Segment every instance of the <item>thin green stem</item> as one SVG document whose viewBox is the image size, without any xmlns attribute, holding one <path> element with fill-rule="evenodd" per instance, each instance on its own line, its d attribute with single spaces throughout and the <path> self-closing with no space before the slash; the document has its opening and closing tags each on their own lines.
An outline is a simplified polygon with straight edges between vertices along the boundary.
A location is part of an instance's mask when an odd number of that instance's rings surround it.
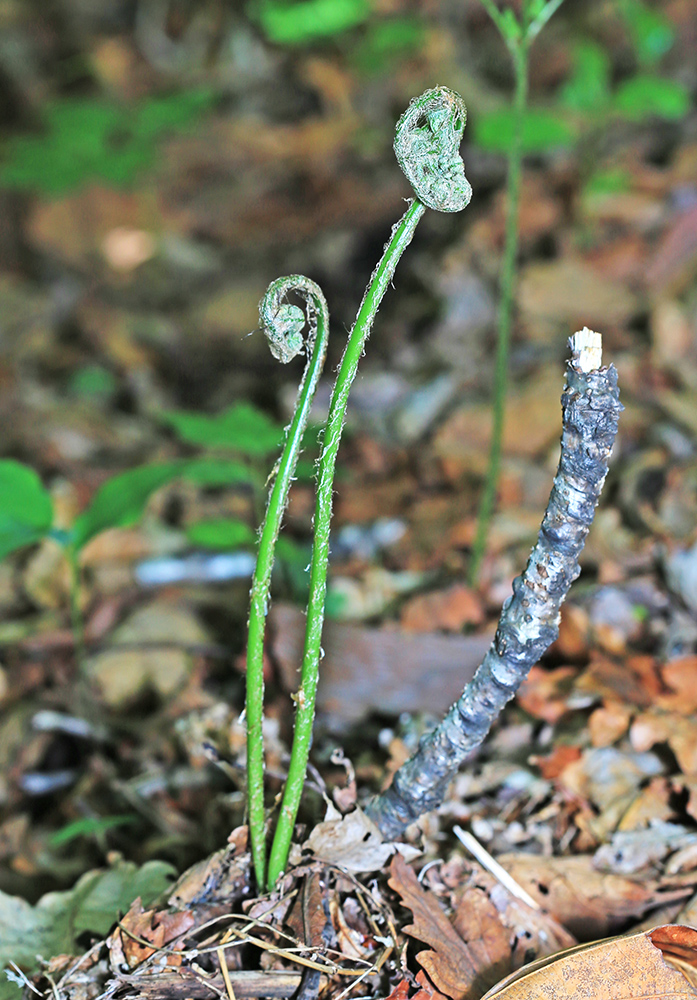
<svg viewBox="0 0 697 1000">
<path fill-rule="evenodd" d="M 325 431 L 319 469 L 307 617 L 307 627 L 299 690 L 297 694 L 294 734 L 289 771 L 269 860 L 268 886 L 271 890 L 286 867 L 294 825 L 302 794 L 312 737 L 324 615 L 333 485 L 337 455 L 344 424 L 349 393 L 378 309 L 402 254 L 410 242 L 425 209 L 420 200 L 414 200 L 392 232 L 392 236 L 374 273 L 349 336 L 332 395 Z"/>
<path fill-rule="evenodd" d="M 303 350 L 302 330 L 308 323 L 310 328 L 307 349 L 308 360 L 300 387 L 296 407 L 276 470 L 260 535 L 256 566 L 251 587 L 247 655 L 246 703 L 249 829 L 254 869 L 258 887 L 264 886 L 266 863 L 264 789 L 264 757 L 262 727 L 264 694 L 263 657 L 264 638 L 276 544 L 313 399 L 325 360 L 329 329 L 329 318 L 326 302 L 319 286 L 303 276 L 294 275 L 272 282 L 260 306 L 260 318 L 272 352 L 281 362 L 287 362 Z M 307 318 L 300 308 L 284 301 L 290 291 L 305 299 Z"/>
<path fill-rule="evenodd" d="M 549 0 L 540 12 L 531 22 L 527 31 L 527 37 L 531 42 L 535 38 L 553 15 L 561 5 L 564 0 Z"/>
<path fill-rule="evenodd" d="M 514 108 L 514 132 L 508 158 L 507 199 L 504 251 L 500 287 L 501 295 L 498 319 L 498 331 L 495 365 L 491 440 L 487 473 L 480 505 L 469 576 L 472 585 L 476 584 L 486 546 L 489 528 L 494 508 L 499 480 L 508 374 L 510 339 L 518 246 L 518 226 L 520 191 L 522 168 L 522 131 L 528 92 L 528 61 L 529 43 L 525 37 L 514 51 L 515 83 Z"/>
<path fill-rule="evenodd" d="M 81 585 L 81 574 L 79 562 L 79 555 L 74 546 L 70 545 L 65 549 L 69 565 L 70 613 L 76 661 L 80 677 L 80 683 L 84 683 L 86 657 L 83 615 L 80 607 Z"/>
</svg>

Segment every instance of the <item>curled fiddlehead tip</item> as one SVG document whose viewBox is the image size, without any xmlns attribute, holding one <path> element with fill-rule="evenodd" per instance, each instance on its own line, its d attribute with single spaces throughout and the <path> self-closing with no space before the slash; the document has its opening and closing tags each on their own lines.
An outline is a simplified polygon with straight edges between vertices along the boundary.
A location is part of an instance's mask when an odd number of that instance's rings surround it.
<svg viewBox="0 0 697 1000">
<path fill-rule="evenodd" d="M 413 99 L 397 124 L 394 147 L 397 160 L 419 199 L 425 206 L 441 212 L 457 212 L 467 206 L 472 196 L 472 188 L 465 175 L 465 168 L 459 150 L 466 122 L 466 107 L 461 97 L 455 92 L 443 87 L 436 87 Z"/>
<path fill-rule="evenodd" d="M 273 356 L 283 363 L 287 363 L 304 352 L 303 330 L 307 324 L 310 330 L 308 339 L 310 350 L 316 333 L 316 318 L 318 311 L 322 313 L 328 324 L 326 300 L 319 286 L 311 280 L 301 275 L 291 275 L 274 280 L 269 286 L 259 306 L 260 322 Z M 299 306 L 284 301 L 289 292 L 295 292 L 306 300 L 307 316 Z"/>
</svg>

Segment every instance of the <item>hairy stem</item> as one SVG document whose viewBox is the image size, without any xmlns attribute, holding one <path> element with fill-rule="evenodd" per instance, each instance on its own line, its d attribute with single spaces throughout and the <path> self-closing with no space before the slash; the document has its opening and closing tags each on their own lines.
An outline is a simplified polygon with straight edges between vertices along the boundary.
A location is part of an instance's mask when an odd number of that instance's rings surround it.
<svg viewBox="0 0 697 1000">
<path fill-rule="evenodd" d="M 505 704 L 512 698 L 533 665 L 557 637 L 561 605 L 580 570 L 578 562 L 604 482 L 621 410 L 615 367 L 600 368 L 601 337 L 585 329 L 572 339 L 573 354 L 562 399 L 563 425 L 560 462 L 537 541 L 523 574 L 514 581 L 513 593 L 504 606 L 492 646 L 474 677 L 440 725 L 423 737 L 415 754 L 397 771 L 388 790 L 370 801 L 365 810 L 386 838 L 396 838 L 412 821 L 441 804 L 447 785 L 470 752 L 479 746 Z"/>
<path fill-rule="evenodd" d="M 324 436 L 318 476 L 306 635 L 299 688 L 295 697 L 296 703 L 294 733 L 289 770 L 269 860 L 268 887 L 272 889 L 285 868 L 307 768 L 314 719 L 325 602 L 333 485 L 337 455 L 343 429 L 349 392 L 381 301 L 393 276 L 399 259 L 412 238 L 416 227 L 425 210 L 419 200 L 414 200 L 396 227 L 365 295 L 343 355 L 332 396 Z"/>
<path fill-rule="evenodd" d="M 480 502 L 476 534 L 472 552 L 469 575 L 471 584 L 476 586 L 485 550 L 499 482 L 509 362 L 511 328 L 518 245 L 519 204 L 522 166 L 522 130 L 528 91 L 528 47 L 525 41 L 521 41 L 511 49 L 515 65 L 514 131 L 508 157 L 507 194 L 504 251 L 500 287 L 501 295 L 499 309 L 492 409 L 492 426 L 488 467 L 483 491 Z"/>
<path fill-rule="evenodd" d="M 251 588 L 248 630 L 246 692 L 248 795 L 249 827 L 253 861 L 257 885 L 261 888 L 265 883 L 266 856 L 264 794 L 264 759 L 262 730 L 264 693 L 263 648 L 271 579 L 276 544 L 313 399 L 325 360 L 329 329 L 329 319 L 326 301 L 319 286 L 303 276 L 294 275 L 273 281 L 260 305 L 260 320 L 273 355 L 285 364 L 303 351 L 303 327 L 310 325 L 306 352 L 308 357 L 293 417 L 287 433 L 284 449 L 277 465 L 259 540 L 257 560 Z M 307 318 L 299 307 L 285 301 L 291 291 L 305 300 Z"/>
<path fill-rule="evenodd" d="M 329 559 L 329 529 L 332 512 L 332 494 L 337 455 L 345 420 L 349 393 L 378 310 L 401 256 L 411 241 L 426 206 L 444 212 L 458 212 L 469 203 L 472 192 L 459 151 L 467 115 L 462 97 L 444 87 L 436 87 L 413 100 L 397 124 L 394 146 L 397 159 L 417 195 L 397 224 L 370 281 L 349 336 L 334 387 L 325 428 L 319 466 L 305 638 L 299 688 L 295 697 L 295 723 L 288 776 L 269 858 L 268 887 L 272 889 L 285 868 L 303 788 L 312 738 L 327 585 L 327 567 Z"/>
<path fill-rule="evenodd" d="M 337 456 L 345 419 L 349 393 L 378 310 L 402 254 L 410 242 L 426 206 L 445 212 L 458 211 L 468 205 L 472 192 L 458 151 L 466 121 L 466 109 L 459 95 L 444 88 L 434 88 L 413 101 L 398 123 L 394 145 L 397 158 L 417 195 L 395 227 L 366 291 L 345 349 L 331 398 L 319 466 L 305 643 L 299 688 L 295 697 L 296 707 L 294 734 L 289 771 L 269 860 L 268 885 L 272 889 L 285 868 L 304 783 L 312 737 L 326 593 L 333 483 Z"/>
</svg>

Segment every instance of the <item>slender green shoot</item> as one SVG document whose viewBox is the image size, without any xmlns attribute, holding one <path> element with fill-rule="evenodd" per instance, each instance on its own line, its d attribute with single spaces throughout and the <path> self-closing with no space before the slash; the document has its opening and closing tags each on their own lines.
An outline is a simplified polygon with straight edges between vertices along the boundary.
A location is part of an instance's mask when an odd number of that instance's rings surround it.
<svg viewBox="0 0 697 1000">
<path fill-rule="evenodd" d="M 499 483 L 510 349 L 510 341 L 519 236 L 519 210 L 522 167 L 522 132 L 528 97 L 529 69 L 529 53 L 533 40 L 564 0 L 523 0 L 522 18 L 519 22 L 510 8 L 502 12 L 492 0 L 481 1 L 499 30 L 512 57 L 515 79 L 514 101 L 515 125 L 512 141 L 508 151 L 508 165 L 506 199 L 505 241 L 501 275 L 492 413 L 492 429 L 487 473 L 479 508 L 478 519 L 469 572 L 470 584 L 476 585 L 485 551 Z"/>
<path fill-rule="evenodd" d="M 310 326 L 306 352 L 308 357 L 293 418 L 287 432 L 284 448 L 275 470 L 264 522 L 260 534 L 257 560 L 251 588 L 248 630 L 246 704 L 249 830 L 257 886 L 261 888 L 265 882 L 266 858 L 264 796 L 264 756 L 262 731 L 264 688 L 263 669 L 263 647 L 275 548 L 312 403 L 325 360 L 329 329 L 328 307 L 321 289 L 311 280 L 299 275 L 293 275 L 273 281 L 260 305 L 260 321 L 274 357 L 285 364 L 303 351 L 303 327 Z M 304 299 L 307 317 L 300 307 L 285 301 L 291 291 Z"/>
<path fill-rule="evenodd" d="M 294 826 L 302 794 L 312 737 L 325 605 L 333 483 L 337 456 L 345 419 L 349 393 L 378 310 L 402 254 L 410 242 L 426 206 L 448 212 L 459 211 L 468 204 L 472 193 L 459 152 L 467 112 L 460 97 L 445 88 L 435 88 L 413 101 L 398 123 L 395 141 L 395 150 L 399 163 L 418 195 L 394 228 L 389 242 L 368 286 L 347 343 L 331 398 L 319 467 L 306 634 L 299 690 L 295 696 L 296 713 L 290 765 L 269 860 L 268 888 L 272 890 L 286 866 Z"/>
</svg>

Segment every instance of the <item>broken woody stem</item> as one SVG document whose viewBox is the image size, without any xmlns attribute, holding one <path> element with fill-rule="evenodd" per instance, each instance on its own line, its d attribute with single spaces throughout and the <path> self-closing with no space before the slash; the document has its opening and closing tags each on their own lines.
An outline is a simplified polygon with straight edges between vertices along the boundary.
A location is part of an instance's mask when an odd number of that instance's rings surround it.
<svg viewBox="0 0 697 1000">
<path fill-rule="evenodd" d="M 412 822 L 441 804 L 446 788 L 469 753 L 480 745 L 503 707 L 515 694 L 527 674 L 558 635 L 561 605 L 580 570 L 578 562 L 606 476 L 621 409 L 615 366 L 601 367 L 602 337 L 586 328 L 569 339 L 573 353 L 562 398 L 563 427 L 560 462 L 538 538 L 525 570 L 513 583 L 513 593 L 504 606 L 492 646 L 474 677 L 438 727 L 423 737 L 416 752 L 396 773 L 389 789 L 369 802 L 365 810 L 387 839 L 399 837 Z"/>
</svg>

